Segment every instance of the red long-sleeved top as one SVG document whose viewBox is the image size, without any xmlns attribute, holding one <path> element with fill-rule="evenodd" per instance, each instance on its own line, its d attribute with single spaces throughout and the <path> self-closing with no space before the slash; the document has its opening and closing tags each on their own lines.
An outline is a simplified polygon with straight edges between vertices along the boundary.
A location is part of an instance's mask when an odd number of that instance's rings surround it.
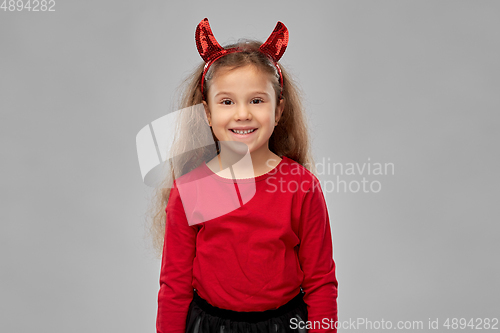
<svg viewBox="0 0 500 333">
<path fill-rule="evenodd" d="M 263 311 L 277 308 L 286 303 L 299 293 L 301 286 L 305 292 L 304 299 L 308 309 L 308 321 L 337 321 L 337 283 L 333 258 L 332 243 L 328 211 L 318 179 L 304 167 L 284 156 L 280 163 L 272 171 L 252 179 L 227 179 L 214 174 L 204 163 L 189 173 L 175 180 L 166 209 L 166 229 L 161 266 L 158 300 L 157 333 L 184 333 L 188 308 L 195 288 L 200 296 L 216 307 L 238 311 Z M 310 329 L 309 333 L 322 332 L 337 332 L 334 328 L 326 329 Z"/>
</svg>

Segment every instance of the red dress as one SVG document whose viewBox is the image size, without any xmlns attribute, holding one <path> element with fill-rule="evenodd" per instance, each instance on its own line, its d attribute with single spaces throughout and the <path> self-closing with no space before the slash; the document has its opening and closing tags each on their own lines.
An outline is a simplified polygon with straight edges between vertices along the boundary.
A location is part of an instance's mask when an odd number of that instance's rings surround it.
<svg viewBox="0 0 500 333">
<path fill-rule="evenodd" d="M 166 209 L 167 221 L 160 276 L 160 288 L 158 296 L 157 333 L 173 332 L 184 333 L 188 308 L 193 298 L 193 287 L 200 296 L 214 306 L 235 311 L 263 311 L 277 308 L 291 300 L 303 289 L 308 312 L 308 321 L 322 323 L 321 329 L 310 329 L 309 332 L 337 332 L 330 323 L 337 321 L 337 284 L 328 211 L 318 179 L 304 167 L 285 156 L 272 171 L 252 179 L 227 179 L 214 174 L 204 163 L 191 172 L 175 180 Z"/>
</svg>

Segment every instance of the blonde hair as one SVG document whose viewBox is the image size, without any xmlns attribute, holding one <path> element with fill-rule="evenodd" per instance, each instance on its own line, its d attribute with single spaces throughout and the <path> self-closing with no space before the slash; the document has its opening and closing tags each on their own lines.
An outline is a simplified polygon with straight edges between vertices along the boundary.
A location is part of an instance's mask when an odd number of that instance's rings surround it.
<svg viewBox="0 0 500 333">
<path fill-rule="evenodd" d="M 185 112 L 178 117 L 177 135 L 172 144 L 172 156 L 177 156 L 169 161 L 169 170 L 160 184 L 156 189 L 148 209 L 147 228 L 146 236 L 150 239 L 156 258 L 161 258 L 165 233 L 166 215 L 165 211 L 174 179 L 191 171 L 203 163 L 209 161 L 218 154 L 218 140 L 211 130 L 211 138 L 192 134 L 203 132 L 194 130 L 208 126 L 205 118 L 198 113 Z M 292 79 L 291 74 L 279 63 L 283 79 L 283 90 L 282 95 L 285 104 L 282 115 L 269 140 L 269 148 L 272 152 L 281 157 L 285 156 L 299 163 L 314 174 L 316 173 L 310 147 L 310 140 L 303 106 L 301 102 L 302 93 Z M 258 50 L 262 42 L 256 40 L 240 39 L 237 43 L 224 46 L 226 48 L 238 47 L 241 51 L 226 55 L 214 62 L 209 69 L 205 76 L 204 95 L 209 91 L 211 80 L 216 76 L 220 69 L 231 70 L 249 65 L 253 65 L 263 73 L 268 75 L 273 85 L 278 103 L 281 89 L 278 72 L 272 61 Z M 203 61 L 194 70 L 181 84 L 178 89 L 182 92 L 178 93 L 177 109 L 184 109 L 202 103 L 201 80 L 205 64 Z M 201 147 L 208 139 L 215 141 L 215 145 L 201 148 L 186 152 L 186 147 Z"/>
</svg>

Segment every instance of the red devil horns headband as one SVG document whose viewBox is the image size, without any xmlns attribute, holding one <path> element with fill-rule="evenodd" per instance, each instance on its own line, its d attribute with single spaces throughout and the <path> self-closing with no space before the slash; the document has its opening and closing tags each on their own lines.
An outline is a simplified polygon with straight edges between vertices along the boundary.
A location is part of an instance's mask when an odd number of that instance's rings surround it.
<svg viewBox="0 0 500 333">
<path fill-rule="evenodd" d="M 195 38 L 198 50 L 201 56 L 206 63 L 204 69 L 201 81 L 201 92 L 203 97 L 203 87 L 206 73 L 211 65 L 218 59 L 227 54 L 235 52 L 239 52 L 243 51 L 237 48 L 224 49 L 216 40 L 211 30 L 208 19 L 204 18 L 198 25 L 195 34 Z M 260 46 L 259 51 L 268 56 L 272 61 L 276 67 L 280 77 L 281 92 L 279 97 L 281 98 L 283 90 L 283 77 L 278 62 L 284 53 L 288 43 L 288 30 L 282 22 L 278 22 L 275 28 L 267 40 Z"/>
</svg>

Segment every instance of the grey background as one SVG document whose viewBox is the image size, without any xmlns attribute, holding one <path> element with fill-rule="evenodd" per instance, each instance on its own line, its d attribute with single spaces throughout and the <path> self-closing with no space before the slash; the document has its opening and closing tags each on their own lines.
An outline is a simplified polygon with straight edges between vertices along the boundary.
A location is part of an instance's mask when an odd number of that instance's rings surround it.
<svg viewBox="0 0 500 333">
<path fill-rule="evenodd" d="M 325 193 L 331 219 L 339 288 L 339 319 L 366 318 L 373 321 L 422 320 L 426 326 L 429 319 L 500 317 L 498 256 L 499 252 L 498 202 L 500 74 L 500 1 L 255 1 L 238 3 L 231 1 L 182 1 L 56 1 L 56 12 L 0 12 L 1 203 L 0 248 L 1 257 L 0 332 L 154 332 L 160 261 L 154 259 L 143 238 L 143 220 L 150 189 L 142 183 L 135 147 L 135 135 L 143 126 L 171 111 L 175 88 L 201 59 L 194 43 L 194 28 L 206 16 L 221 44 L 246 36 L 265 40 L 279 20 L 287 24 L 291 41 L 281 61 L 294 74 L 304 92 L 316 159 L 340 163 L 395 163 L 395 175 L 365 176 L 382 184 L 380 193 Z M 324 174 L 320 181 L 335 180 L 335 175 Z M 361 175 L 344 178 L 361 181 Z"/>
</svg>

